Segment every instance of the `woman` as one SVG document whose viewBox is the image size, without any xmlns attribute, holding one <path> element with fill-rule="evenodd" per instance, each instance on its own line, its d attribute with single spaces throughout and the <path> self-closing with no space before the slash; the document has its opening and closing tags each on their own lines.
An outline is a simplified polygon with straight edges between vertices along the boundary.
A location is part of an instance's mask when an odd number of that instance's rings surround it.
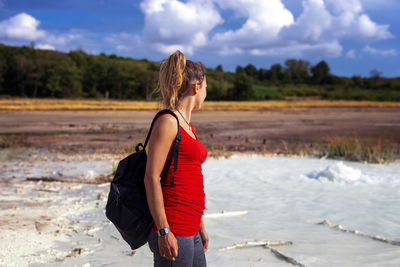
<svg viewBox="0 0 400 267">
<path fill-rule="evenodd" d="M 158 89 L 161 93 L 164 107 L 173 111 L 179 119 L 182 138 L 179 145 L 178 166 L 171 184 L 173 165 L 168 166 L 169 170 L 167 177 L 162 188 L 160 182 L 160 176 L 173 142 L 177 134 L 178 125 L 176 119 L 170 114 L 163 114 L 155 121 L 149 141 L 148 154 L 145 177 L 145 185 L 149 207 L 154 220 L 154 224 L 149 239 L 149 246 L 154 255 L 154 266 L 186 266 L 201 267 L 206 266 L 205 252 L 208 248 L 208 237 L 202 219 L 205 195 L 201 165 L 207 157 L 207 151 L 205 147 L 198 139 L 194 127 L 190 122 L 192 110 L 199 110 L 206 97 L 206 81 L 204 65 L 200 62 L 196 63 L 186 59 L 183 53 L 176 51 L 163 62 L 160 69 Z"/>
</svg>

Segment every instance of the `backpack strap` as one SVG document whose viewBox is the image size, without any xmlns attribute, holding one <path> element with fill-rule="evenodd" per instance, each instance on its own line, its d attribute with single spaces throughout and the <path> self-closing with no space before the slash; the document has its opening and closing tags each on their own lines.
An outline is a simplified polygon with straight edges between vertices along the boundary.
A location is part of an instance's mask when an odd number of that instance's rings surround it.
<svg viewBox="0 0 400 267">
<path fill-rule="evenodd" d="M 177 168 L 178 160 L 178 156 L 179 144 L 181 140 L 181 133 L 179 120 L 175 113 L 168 109 L 165 109 L 160 111 L 155 115 L 145 141 L 143 148 L 144 149 L 145 149 L 147 145 L 155 122 L 157 118 L 161 115 L 165 113 L 168 113 L 172 115 L 176 118 L 178 125 L 178 131 L 174 141 L 173 144 L 171 151 L 168 156 L 164 167 L 162 172 L 161 179 L 161 185 L 163 185 L 165 181 L 168 171 L 172 161 L 172 157 L 174 160 L 174 165 L 173 174 L 171 182 L 171 186 L 173 186 L 174 179 L 174 175 Z"/>
</svg>

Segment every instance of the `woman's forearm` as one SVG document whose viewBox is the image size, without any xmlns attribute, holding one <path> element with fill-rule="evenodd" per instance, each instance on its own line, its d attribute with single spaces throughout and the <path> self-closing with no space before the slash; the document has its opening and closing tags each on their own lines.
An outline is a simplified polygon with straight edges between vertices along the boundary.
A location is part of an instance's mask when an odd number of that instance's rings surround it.
<svg viewBox="0 0 400 267">
<path fill-rule="evenodd" d="M 166 215 L 164 205 L 162 190 L 159 178 L 149 177 L 145 177 L 144 182 L 145 183 L 146 195 L 150 211 L 156 225 L 157 229 L 164 228 L 169 228 L 169 226 Z"/>
<path fill-rule="evenodd" d="M 200 232 L 201 232 L 205 231 L 205 227 L 204 222 L 202 217 L 201 219 L 200 228 Z"/>
</svg>

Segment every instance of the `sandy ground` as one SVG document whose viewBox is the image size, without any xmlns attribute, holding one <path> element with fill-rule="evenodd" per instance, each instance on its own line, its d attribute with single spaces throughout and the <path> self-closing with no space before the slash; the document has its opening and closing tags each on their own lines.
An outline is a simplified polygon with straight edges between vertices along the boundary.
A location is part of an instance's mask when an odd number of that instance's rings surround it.
<svg viewBox="0 0 400 267">
<path fill-rule="evenodd" d="M 121 246 L 118 251 L 126 256 L 132 252 L 121 245 L 117 232 L 104 217 L 104 208 L 109 185 L 101 183 L 111 178 L 107 172 L 100 176 L 87 179 L 80 177 L 65 177 L 69 182 L 30 180 L 0 177 L 0 266 L 54 266 L 54 263 L 65 266 L 93 266 L 79 259 L 79 254 L 102 253 L 103 262 L 96 262 L 97 265 L 113 265 L 113 245 Z M 316 144 L 326 142 L 331 136 L 357 136 L 361 139 L 367 139 L 387 141 L 393 146 L 400 147 L 400 108 L 359 107 L 355 108 L 311 108 L 300 111 L 206 111 L 193 112 L 192 122 L 199 138 L 206 146 L 210 155 L 224 155 L 232 153 L 270 153 L 287 154 L 292 149 L 302 149 L 313 152 Z M 0 137 L 3 144 L 12 143 L 10 148 L 0 149 L 1 169 L 9 168 L 8 162 L 13 161 L 22 169 L 29 170 L 29 165 L 52 160 L 65 161 L 115 160 L 120 154 L 144 139 L 155 111 L 0 111 Z M 62 181 L 61 177 L 53 175 Z"/>
<path fill-rule="evenodd" d="M 325 143 L 330 137 L 339 136 L 357 136 L 362 140 L 369 139 L 377 141 L 378 139 L 396 146 L 400 145 L 400 108 L 370 107 L 325 107 L 311 107 L 305 110 L 298 111 L 198 111 L 193 113 L 192 123 L 196 130 L 199 138 L 206 146 L 211 154 L 224 154 L 234 152 L 290 153 L 290 150 L 301 150 L 312 152 L 318 143 Z M 0 133 L 6 138 L 13 141 L 19 146 L 42 148 L 50 151 L 76 154 L 84 151 L 106 153 L 120 153 L 139 142 L 143 142 L 155 111 L 0 111 Z"/>
</svg>

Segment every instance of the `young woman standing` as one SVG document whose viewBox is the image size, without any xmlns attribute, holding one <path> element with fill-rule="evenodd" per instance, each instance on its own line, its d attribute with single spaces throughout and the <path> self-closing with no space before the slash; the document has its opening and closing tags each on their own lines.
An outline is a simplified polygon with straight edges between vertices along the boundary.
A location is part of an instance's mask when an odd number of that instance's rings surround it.
<svg viewBox="0 0 400 267">
<path fill-rule="evenodd" d="M 208 248 L 208 238 L 202 218 L 205 200 L 204 187 L 201 165 L 207 157 L 207 150 L 197 137 L 194 127 L 190 122 L 192 110 L 199 110 L 206 97 L 206 89 L 207 85 L 204 65 L 200 62 L 193 62 L 186 59 L 183 53 L 177 51 L 163 61 L 160 69 L 158 90 L 161 92 L 164 108 L 172 110 L 178 116 L 181 129 L 181 140 L 179 146 L 177 170 L 173 176 L 173 186 L 171 184 L 173 165 L 169 166 L 169 172 L 162 188 L 160 182 L 160 176 L 173 143 L 177 134 L 178 125 L 176 119 L 172 115 L 167 113 L 160 116 L 154 124 L 149 143 L 145 179 L 145 185 L 149 207 L 154 220 L 154 224 L 149 240 L 149 246 L 154 255 L 154 266 L 167 266 L 202 267 L 206 266 L 205 252 Z"/>
</svg>

